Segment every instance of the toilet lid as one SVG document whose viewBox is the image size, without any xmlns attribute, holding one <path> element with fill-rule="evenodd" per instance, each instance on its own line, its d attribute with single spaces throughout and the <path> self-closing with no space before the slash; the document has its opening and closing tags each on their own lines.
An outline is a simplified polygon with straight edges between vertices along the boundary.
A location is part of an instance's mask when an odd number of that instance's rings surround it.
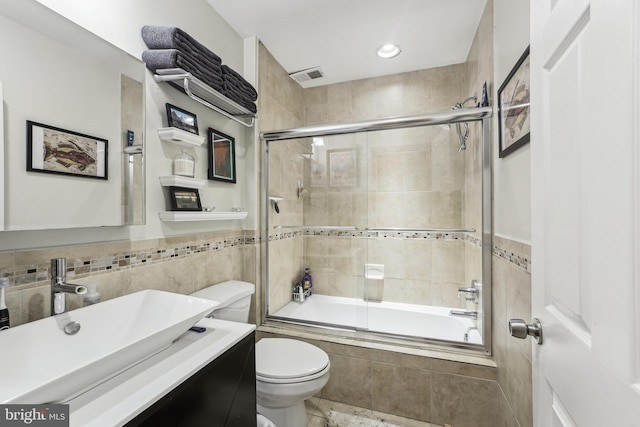
<svg viewBox="0 0 640 427">
<path fill-rule="evenodd" d="M 279 379 L 291 379 L 311 376 L 321 371 L 327 367 L 329 363 L 329 358 L 326 352 L 317 347 L 305 342 L 291 339 L 279 338 L 262 338 L 256 345 L 256 375 L 264 378 Z"/>
</svg>

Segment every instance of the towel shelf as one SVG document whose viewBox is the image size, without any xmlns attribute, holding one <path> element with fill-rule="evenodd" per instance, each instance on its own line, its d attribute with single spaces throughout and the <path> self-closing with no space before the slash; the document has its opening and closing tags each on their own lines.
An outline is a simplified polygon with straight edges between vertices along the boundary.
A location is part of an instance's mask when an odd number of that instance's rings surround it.
<svg viewBox="0 0 640 427">
<path fill-rule="evenodd" d="M 154 80 L 159 83 L 166 82 L 185 93 L 191 98 L 226 117 L 239 123 L 246 127 L 250 127 L 254 126 L 256 115 L 247 109 L 216 91 L 203 82 L 184 70 L 177 68 L 170 69 L 158 69 L 154 75 Z"/>
</svg>

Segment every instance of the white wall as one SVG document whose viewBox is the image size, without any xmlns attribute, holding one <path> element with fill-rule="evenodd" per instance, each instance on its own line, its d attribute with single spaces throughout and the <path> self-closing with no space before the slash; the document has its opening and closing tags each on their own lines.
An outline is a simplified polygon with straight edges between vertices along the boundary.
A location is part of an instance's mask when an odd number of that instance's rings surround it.
<svg viewBox="0 0 640 427">
<path fill-rule="evenodd" d="M 499 148 L 497 126 L 497 113 L 493 123 L 495 129 L 494 136 L 494 231 L 496 235 L 525 243 L 530 243 L 531 216 L 530 211 L 531 206 L 530 189 L 531 185 L 530 174 L 530 148 L 529 143 L 502 159 L 498 157 Z M 494 0 L 494 59 L 495 84 L 493 98 L 497 104 L 497 91 L 500 86 L 529 44 L 529 0 Z M 530 144 L 535 144 L 533 137 Z"/>
<path fill-rule="evenodd" d="M 201 193 L 203 204 L 216 206 L 217 210 L 227 210 L 234 206 L 250 207 L 255 204 L 249 200 L 245 185 L 239 183 L 244 179 L 246 154 L 246 132 L 242 126 L 199 104 L 167 85 L 155 83 L 150 72 L 146 73 L 146 186 L 146 214 L 147 222 L 146 226 L 114 227 L 37 231 L 3 232 L 0 239 L 0 250 L 5 250 L 113 240 L 137 240 L 166 236 L 219 230 L 246 228 L 241 221 L 223 221 L 184 223 L 162 223 L 158 217 L 158 211 L 166 210 L 163 190 L 158 181 L 159 175 L 170 175 L 173 155 L 179 153 L 180 148 L 159 140 L 156 129 L 166 126 L 165 102 L 171 103 L 196 114 L 201 134 L 206 136 L 207 128 L 211 127 L 236 138 L 238 184 L 209 181 Z M 146 47 L 140 35 L 141 27 L 148 24 L 180 27 L 220 56 L 224 63 L 243 73 L 243 41 L 205 0 L 97 0 L 82 2 L 75 0 L 36 0 L 139 59 Z M 196 159 L 196 173 L 198 178 L 207 179 L 207 147 L 205 142 L 204 146 L 187 149 Z"/>
</svg>

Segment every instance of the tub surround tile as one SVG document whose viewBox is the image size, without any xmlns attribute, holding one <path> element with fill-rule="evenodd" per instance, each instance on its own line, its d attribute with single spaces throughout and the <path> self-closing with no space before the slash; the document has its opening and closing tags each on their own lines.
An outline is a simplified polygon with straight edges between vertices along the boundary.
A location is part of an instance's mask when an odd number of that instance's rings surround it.
<svg viewBox="0 0 640 427">
<path fill-rule="evenodd" d="M 431 400 L 431 371 L 377 362 L 372 362 L 372 407 L 379 411 L 419 420 L 427 421 L 431 420 L 430 406 L 423 404 Z"/>
<path fill-rule="evenodd" d="M 432 422 L 440 424 L 449 423 L 457 427 L 494 427 L 494 422 L 498 417 L 497 397 L 498 387 L 495 381 L 476 379 L 438 372 L 434 372 L 431 383 L 432 389 Z"/>
<path fill-rule="evenodd" d="M 431 369 L 435 371 L 460 375 L 467 377 L 471 377 L 490 380 L 497 380 L 497 370 L 484 367 L 469 363 L 456 362 L 442 359 L 433 359 Z"/>
<path fill-rule="evenodd" d="M 368 408 L 372 408 L 371 366 L 371 362 L 368 360 L 329 353 L 331 368 L 331 374 L 328 382 L 322 390 L 321 394 L 323 398 L 346 403 L 352 405 Z"/>
<path fill-rule="evenodd" d="M 433 411 L 437 410 L 443 420 L 454 425 L 453 418 L 445 419 L 453 411 L 452 407 L 434 396 L 438 387 L 434 383 L 436 375 L 440 375 L 441 394 L 452 395 L 459 393 L 468 408 L 458 420 L 465 423 L 470 414 L 480 414 L 481 425 L 492 426 L 490 417 L 496 413 L 498 407 L 489 403 L 496 398 L 494 391 L 498 390 L 495 366 L 491 360 L 475 358 L 481 364 L 473 364 L 474 357 L 452 353 L 440 354 L 440 358 L 433 358 L 438 353 L 403 347 L 403 352 L 391 351 L 389 346 L 376 345 L 370 342 L 355 342 L 347 338 L 313 339 L 317 334 L 286 330 L 271 332 L 262 325 L 257 332 L 257 339 L 264 337 L 286 337 L 303 340 L 319 347 L 328 353 L 332 364 L 331 378 L 321 393 L 322 399 L 318 406 L 327 412 L 315 414 L 326 416 L 330 407 L 323 406 L 323 400 L 327 399 L 361 407 L 365 410 L 376 410 L 425 422 L 438 422 Z M 447 361 L 446 358 L 459 360 Z M 478 393 L 482 397 L 473 397 Z"/>
</svg>

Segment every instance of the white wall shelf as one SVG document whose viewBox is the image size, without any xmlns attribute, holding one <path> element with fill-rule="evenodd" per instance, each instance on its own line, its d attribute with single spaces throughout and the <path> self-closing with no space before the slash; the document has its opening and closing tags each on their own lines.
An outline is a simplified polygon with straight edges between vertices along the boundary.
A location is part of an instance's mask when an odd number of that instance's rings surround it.
<svg viewBox="0 0 640 427">
<path fill-rule="evenodd" d="M 162 186 L 166 187 L 171 186 L 189 188 L 197 189 L 205 187 L 206 181 L 204 180 L 175 175 L 170 176 L 160 176 L 159 180 Z"/>
<path fill-rule="evenodd" d="M 202 136 L 198 135 L 173 127 L 169 127 L 167 128 L 162 128 L 158 129 L 158 134 L 161 140 L 173 143 L 184 146 L 199 146 L 203 144 L 206 139 Z"/>
<path fill-rule="evenodd" d="M 159 216 L 162 221 L 169 222 L 196 221 L 228 220 L 243 219 L 247 217 L 248 213 L 247 211 L 235 212 L 215 212 L 193 211 L 168 211 L 164 212 L 159 212 Z"/>
</svg>

